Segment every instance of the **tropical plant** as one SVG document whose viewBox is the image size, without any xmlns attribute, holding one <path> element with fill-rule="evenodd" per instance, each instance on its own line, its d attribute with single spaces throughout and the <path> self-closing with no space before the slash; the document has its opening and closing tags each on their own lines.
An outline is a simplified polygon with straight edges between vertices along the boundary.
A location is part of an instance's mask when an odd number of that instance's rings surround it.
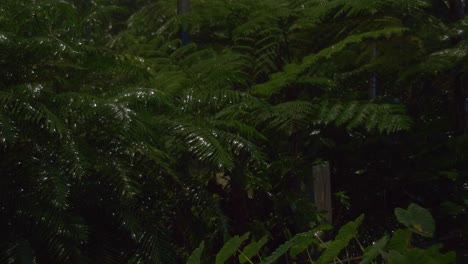
<svg viewBox="0 0 468 264">
<path fill-rule="evenodd" d="M 441 1 L 405 1 L 371 0 L 347 1 L 283 0 L 239 1 L 193 0 L 191 13 L 176 16 L 176 1 L 56 0 L 26 1 L 6 0 L 0 2 L 0 171 L 0 221 L 5 239 L 0 240 L 0 260 L 8 262 L 66 263 L 70 262 L 139 263 L 176 263 L 204 239 L 202 248 L 214 252 L 229 234 L 250 232 L 256 236 L 268 230 L 285 235 L 275 238 L 282 241 L 289 232 L 302 232 L 308 224 L 320 222 L 320 215 L 307 191 L 296 186 L 306 184 L 313 163 L 327 159 L 333 164 L 334 190 L 350 192 L 352 210 L 358 210 L 353 200 L 356 185 L 377 185 L 375 198 L 400 187 L 410 197 L 398 196 L 385 204 L 421 200 L 435 208 L 440 203 L 428 199 L 427 190 L 437 189 L 446 208 L 456 211 L 457 223 L 464 219 L 466 172 L 465 136 L 459 136 L 462 118 L 460 89 L 451 89 L 453 84 L 463 84 L 465 42 L 460 40 L 458 32 L 465 27 L 463 20 L 454 23 L 434 7 Z M 192 43 L 183 46 L 179 38 L 181 29 L 190 31 Z M 247 258 L 267 242 L 262 238 L 243 253 Z M 458 114 L 454 116 L 443 107 L 455 101 Z M 425 140 L 434 136 L 445 138 L 429 146 Z M 445 88 L 432 93 L 424 89 L 440 85 Z M 440 99 L 441 90 L 457 96 Z M 189 259 L 196 263 L 202 249 Z M 233 244 L 239 244 L 247 237 L 241 236 Z M 437 158 L 440 148 L 446 154 Z M 414 100 L 421 93 L 421 103 Z M 401 159 L 394 157 L 401 150 Z M 385 222 L 384 229 L 393 223 Z"/>
<path fill-rule="evenodd" d="M 257 263 L 266 264 L 277 263 L 281 259 L 296 260 L 302 254 L 306 256 L 301 263 L 377 263 L 381 259 L 388 263 L 396 263 L 401 264 L 408 263 L 455 263 L 455 252 L 440 253 L 441 245 L 434 245 L 427 248 L 416 247 L 412 245 L 413 235 L 419 235 L 425 237 L 433 237 L 435 229 L 434 220 L 429 211 L 416 204 L 410 204 L 407 209 L 395 208 L 395 214 L 397 219 L 405 228 L 392 231 L 392 236 L 386 235 L 365 248 L 358 239 L 358 229 L 365 216 L 363 215 L 341 227 L 332 241 L 323 242 L 323 231 L 329 230 L 332 226 L 326 225 L 319 226 L 307 232 L 295 235 L 272 252 L 263 247 L 267 242 L 267 237 L 263 237 L 258 241 L 254 239 L 241 250 L 242 244 L 250 237 L 248 232 L 241 237 L 236 236 L 227 241 L 216 256 L 216 264 L 222 264 L 234 256 L 238 256 L 238 263 Z M 189 258 L 188 264 L 195 264 L 202 263 L 203 242 Z M 359 256 L 348 255 L 351 241 L 355 241 L 362 251 Z"/>
</svg>

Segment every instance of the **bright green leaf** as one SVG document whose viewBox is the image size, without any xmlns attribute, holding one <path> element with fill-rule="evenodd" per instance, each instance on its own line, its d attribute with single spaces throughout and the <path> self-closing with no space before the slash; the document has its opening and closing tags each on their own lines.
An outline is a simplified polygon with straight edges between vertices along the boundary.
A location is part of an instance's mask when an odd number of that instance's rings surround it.
<svg viewBox="0 0 468 264">
<path fill-rule="evenodd" d="M 252 257 L 256 255 L 259 251 L 267 242 L 268 241 L 267 236 L 263 236 L 259 241 L 253 241 L 248 245 L 247 245 L 239 256 L 239 261 L 240 263 L 244 263 L 251 259 Z"/>
<path fill-rule="evenodd" d="M 204 246 L 204 241 L 202 241 L 197 249 L 195 249 L 189 258 L 188 257 L 187 264 L 200 264 L 200 260 L 202 252 L 203 252 Z"/>
<path fill-rule="evenodd" d="M 236 236 L 227 241 L 218 253 L 216 257 L 216 264 L 222 264 L 228 259 L 235 254 L 238 249 L 245 240 L 249 237 L 250 233 L 246 233 L 240 237 Z"/>
<path fill-rule="evenodd" d="M 395 208 L 395 214 L 399 222 L 409 228 L 414 232 L 419 234 L 423 236 L 432 237 L 434 233 L 435 229 L 435 222 L 430 212 L 426 209 L 416 204 L 413 203 L 409 205 L 407 210 L 400 208 Z"/>
</svg>

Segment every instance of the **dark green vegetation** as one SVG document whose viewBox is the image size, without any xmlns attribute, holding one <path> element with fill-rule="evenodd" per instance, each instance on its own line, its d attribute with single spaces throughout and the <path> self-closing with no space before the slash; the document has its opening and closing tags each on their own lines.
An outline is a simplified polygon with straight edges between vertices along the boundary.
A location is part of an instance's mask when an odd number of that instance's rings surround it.
<svg viewBox="0 0 468 264">
<path fill-rule="evenodd" d="M 307 258 L 299 263 L 321 264 L 332 263 L 358 263 L 363 264 L 381 262 L 375 262 L 381 260 L 385 263 L 396 264 L 434 263 L 443 264 L 455 263 L 454 252 L 444 253 L 439 252 L 441 245 L 435 245 L 425 249 L 417 248 L 411 245 L 413 234 L 429 237 L 433 236 L 435 227 L 434 220 L 428 210 L 412 203 L 407 210 L 400 208 L 395 209 L 395 214 L 399 222 L 407 228 L 395 230 L 391 236 L 385 235 L 365 248 L 358 240 L 358 229 L 364 219 L 363 215 L 341 227 L 336 236 L 333 240 L 324 242 L 321 238 L 322 232 L 331 228 L 328 224 L 316 227 L 309 231 L 296 235 L 274 250 L 271 254 L 262 258 L 259 253 L 268 241 L 268 237 L 264 236 L 258 241 L 252 240 L 242 251 L 240 247 L 251 235 L 247 233 L 240 237 L 236 236 L 227 241 L 216 256 L 216 264 L 222 264 L 237 253 L 239 263 L 254 263 L 253 260 L 258 260 L 258 263 L 265 264 L 275 263 L 289 253 L 289 257 L 296 259 L 299 254 L 307 254 Z M 204 248 L 204 241 L 189 257 L 187 264 L 201 264 L 201 255 Z M 352 240 L 356 241 L 362 252 L 360 257 L 350 256 L 347 248 Z M 345 259 L 339 259 L 341 251 L 346 251 Z M 317 255 L 318 251 L 320 256 L 314 259 L 313 255 Z"/>
<path fill-rule="evenodd" d="M 397 226 L 393 216 L 393 208 L 415 202 L 431 210 L 438 225 L 433 239 L 416 239 L 415 243 L 425 248 L 439 241 L 462 256 L 468 234 L 468 179 L 467 92 L 468 42 L 464 40 L 467 24 L 460 1 L 426 0 L 193 0 L 191 13 L 183 16 L 176 16 L 176 0 L 0 0 L 0 261 L 7 263 L 182 263 L 203 240 L 206 263 L 213 263 L 216 254 L 230 236 L 247 232 L 256 240 L 266 235 L 271 237 L 268 247 L 275 248 L 294 234 L 308 231 L 320 222 L 321 215 L 312 202 L 307 184 L 314 164 L 329 161 L 332 169 L 332 191 L 337 194 L 334 203 L 334 224 L 341 226 L 364 212 L 366 216 L 360 239 L 366 246 Z M 191 44 L 181 46 L 180 29 L 190 30 Z"/>
</svg>

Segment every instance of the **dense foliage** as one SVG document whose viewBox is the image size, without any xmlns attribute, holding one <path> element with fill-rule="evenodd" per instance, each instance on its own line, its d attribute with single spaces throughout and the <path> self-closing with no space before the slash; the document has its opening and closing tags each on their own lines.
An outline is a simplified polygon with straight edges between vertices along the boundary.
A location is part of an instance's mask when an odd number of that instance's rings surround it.
<svg viewBox="0 0 468 264">
<path fill-rule="evenodd" d="M 273 236 L 268 245 L 273 248 L 294 233 L 305 232 L 324 219 L 310 197 L 310 179 L 313 165 L 328 161 L 331 165 L 335 223 L 340 226 L 366 211 L 367 221 L 363 241 L 369 243 L 386 231 L 394 230 L 393 208 L 415 202 L 431 209 L 439 225 L 433 239 L 416 241 L 424 247 L 438 241 L 459 252 L 460 257 L 467 239 L 468 204 L 467 43 L 463 0 L 407 0 L 192 0 L 190 13 L 177 15 L 177 0 L 33 0 L 1 0 L 0 5 L 0 231 L 0 262 L 12 263 L 182 263 L 203 240 L 207 261 L 213 260 L 223 243 L 233 235 L 250 231 L 254 238 Z M 184 46 L 179 39 L 181 31 L 189 31 L 191 42 Z"/>
<path fill-rule="evenodd" d="M 234 255 L 238 256 L 239 263 L 254 263 L 253 259 L 262 264 L 274 263 L 282 258 L 297 259 L 298 254 L 307 254 L 307 259 L 300 263 L 316 263 L 320 264 L 331 263 L 345 263 L 358 262 L 362 264 L 372 263 L 383 260 L 387 263 L 394 264 L 435 263 L 453 263 L 455 259 L 454 252 L 443 253 L 439 252 L 441 245 L 435 245 L 425 249 L 414 247 L 411 243 L 413 235 L 433 237 L 435 227 L 434 220 L 429 211 L 415 204 L 410 204 L 409 209 L 395 208 L 395 214 L 398 220 L 406 228 L 395 230 L 391 236 L 385 235 L 365 248 L 357 238 L 359 227 L 363 221 L 365 215 L 361 215 L 355 220 L 349 222 L 341 228 L 333 240 L 324 242 L 321 238 L 324 232 L 332 227 L 328 225 L 320 225 L 309 231 L 296 235 L 281 245 L 267 256 L 262 256 L 264 246 L 268 240 L 267 235 L 257 241 L 253 240 L 241 250 L 242 245 L 249 237 L 249 232 L 240 237 L 236 236 L 227 241 L 216 256 L 216 264 L 222 264 Z M 189 258 L 186 264 L 197 264 L 201 263 L 204 246 L 203 241 Z M 347 249 L 353 241 L 358 244 L 362 252 L 360 256 L 350 255 Z M 339 259 L 341 251 L 346 252 L 345 259 Z M 312 257 L 319 253 L 319 257 Z"/>
</svg>

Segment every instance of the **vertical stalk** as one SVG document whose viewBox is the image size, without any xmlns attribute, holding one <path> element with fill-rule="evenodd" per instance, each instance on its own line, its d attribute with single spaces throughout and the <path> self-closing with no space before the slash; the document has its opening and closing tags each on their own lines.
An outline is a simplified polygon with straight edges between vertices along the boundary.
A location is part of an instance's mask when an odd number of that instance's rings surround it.
<svg viewBox="0 0 468 264">
<path fill-rule="evenodd" d="M 369 99 L 373 99 L 376 97 L 377 91 L 377 77 L 375 71 L 372 75 L 371 80 L 371 85 L 369 91 Z M 375 43 L 372 50 L 372 58 L 375 58 L 377 51 Z"/>
<path fill-rule="evenodd" d="M 456 127 L 457 131 L 461 134 L 465 134 L 467 132 L 468 116 L 468 99 L 466 79 L 466 74 L 462 72 L 456 78 L 455 91 L 454 91 L 456 110 L 455 116 L 457 121 Z M 464 9 L 465 5 L 465 0 L 449 0 L 449 5 L 452 18 L 455 21 L 459 21 L 465 17 L 465 13 Z M 459 37 L 458 41 L 463 40 L 463 33 Z"/>
<path fill-rule="evenodd" d="M 465 14 L 464 8 L 465 6 L 464 0 L 448 0 L 451 14 L 454 20 L 456 20 L 456 21 L 464 18 Z"/>
<path fill-rule="evenodd" d="M 187 45 L 190 41 L 190 34 L 188 25 L 186 21 L 182 20 L 182 22 L 180 30 L 182 45 Z M 190 11 L 190 0 L 178 0 L 177 11 L 178 15 L 182 16 L 188 14 Z"/>
</svg>

